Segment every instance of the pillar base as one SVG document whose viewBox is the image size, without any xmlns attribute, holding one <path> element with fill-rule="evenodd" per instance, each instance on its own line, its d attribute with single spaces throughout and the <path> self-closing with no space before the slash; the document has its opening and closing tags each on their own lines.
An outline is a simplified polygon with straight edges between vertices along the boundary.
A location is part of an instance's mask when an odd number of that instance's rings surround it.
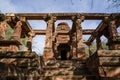
<svg viewBox="0 0 120 80">
<path fill-rule="evenodd" d="M 44 58 L 53 58 L 53 54 L 54 55 L 52 51 L 52 48 L 45 47 L 44 50 Z"/>
<path fill-rule="evenodd" d="M 82 59 L 86 57 L 85 52 L 85 48 L 83 47 L 79 48 L 77 50 L 77 58 Z"/>
</svg>

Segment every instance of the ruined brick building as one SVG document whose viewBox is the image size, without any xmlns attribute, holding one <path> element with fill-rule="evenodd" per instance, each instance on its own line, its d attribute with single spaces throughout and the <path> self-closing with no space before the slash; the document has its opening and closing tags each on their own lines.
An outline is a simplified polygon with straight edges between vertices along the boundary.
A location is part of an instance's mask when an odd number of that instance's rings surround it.
<svg viewBox="0 0 120 80">
<path fill-rule="evenodd" d="M 109 14 L 105 13 L 18 13 L 14 14 L 10 13 L 5 13 L 7 14 L 0 14 L 0 80 L 119 80 L 120 78 L 120 38 L 119 31 L 117 31 L 117 29 L 120 25 L 120 14 L 118 13 Z M 35 35 L 45 35 L 46 39 L 43 56 L 39 56 L 34 52 L 32 50 L 32 40 Z M 32 29 L 28 21 L 29 20 L 43 20 L 46 22 L 47 26 L 45 30 L 40 30 Z M 85 21 L 86 20 L 102 20 L 96 29 L 82 29 L 81 23 Z M 104 49 L 101 43 L 101 39 L 102 35 L 106 37 L 108 41 L 106 44 L 108 47 L 108 49 Z M 58 24 L 56 28 L 55 27 L 55 21 L 57 21 L 58 20 L 71 20 L 72 22 L 72 28 L 70 28 L 68 23 L 62 21 Z M 20 39 L 22 38 L 26 38 L 27 40 L 25 45 L 25 49 L 21 52 L 20 48 L 23 44 Z M 7 34 L 6 33 L 8 26 L 13 30 L 13 31 L 9 38 L 6 38 Z M 91 46 L 94 40 L 96 40 L 96 47 L 97 47 L 96 51 L 92 51 L 92 47 Z M 89 56 L 90 57 L 86 56 L 85 49 L 85 45 L 89 47 Z M 89 39 L 85 41 L 83 39 L 83 35 L 90 35 Z"/>
</svg>

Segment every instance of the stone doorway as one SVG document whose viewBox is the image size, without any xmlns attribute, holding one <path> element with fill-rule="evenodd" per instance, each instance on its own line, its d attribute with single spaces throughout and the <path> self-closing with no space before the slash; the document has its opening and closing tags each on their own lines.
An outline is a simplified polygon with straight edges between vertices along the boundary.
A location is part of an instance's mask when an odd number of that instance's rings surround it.
<svg viewBox="0 0 120 80">
<path fill-rule="evenodd" d="M 66 60 L 70 59 L 70 46 L 67 44 L 60 44 L 58 47 L 58 49 L 61 61 L 62 60 Z"/>
</svg>

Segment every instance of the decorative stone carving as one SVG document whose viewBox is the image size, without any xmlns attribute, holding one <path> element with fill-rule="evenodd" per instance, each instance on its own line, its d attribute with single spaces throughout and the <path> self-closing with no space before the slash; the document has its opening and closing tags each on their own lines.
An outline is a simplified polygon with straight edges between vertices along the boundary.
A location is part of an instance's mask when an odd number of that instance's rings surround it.
<svg viewBox="0 0 120 80">
<path fill-rule="evenodd" d="M 76 23 L 76 31 L 77 45 L 77 57 L 80 58 L 86 57 L 85 56 L 85 51 L 84 44 L 82 38 L 82 30 L 81 23 L 84 19 L 84 16 L 77 16 Z"/>
<path fill-rule="evenodd" d="M 32 39 L 35 35 L 36 34 L 32 31 L 28 33 L 29 37 L 28 35 L 27 46 L 27 50 L 31 52 L 32 50 Z"/>
<path fill-rule="evenodd" d="M 7 25 L 6 21 L 2 21 L 1 23 L 0 21 L 0 40 L 6 39 L 5 38 L 5 34 L 6 36 L 5 32 L 7 27 Z"/>
<path fill-rule="evenodd" d="M 18 21 L 15 26 L 15 28 L 11 38 L 12 39 L 20 40 L 22 28 L 21 29 L 22 23 L 21 21 Z"/>
</svg>

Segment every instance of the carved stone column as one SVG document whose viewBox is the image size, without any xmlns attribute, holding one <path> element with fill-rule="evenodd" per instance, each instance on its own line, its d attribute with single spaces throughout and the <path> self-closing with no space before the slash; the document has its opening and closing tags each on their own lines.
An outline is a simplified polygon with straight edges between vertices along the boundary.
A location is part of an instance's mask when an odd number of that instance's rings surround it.
<svg viewBox="0 0 120 80">
<path fill-rule="evenodd" d="M 111 21 L 109 23 L 109 29 L 110 37 L 118 36 L 116 25 L 116 24 L 115 20 Z"/>
<path fill-rule="evenodd" d="M 83 41 L 82 36 L 82 30 L 81 23 L 83 22 L 84 18 L 84 16 L 78 16 L 76 20 L 76 34 L 77 38 L 76 36 L 77 40 L 77 57 L 79 58 L 83 58 L 85 55 L 85 50 Z"/>
<path fill-rule="evenodd" d="M 77 57 L 76 56 L 80 58 L 84 56 L 86 54 L 82 54 L 85 53 L 84 46 L 82 38 L 82 30 L 81 23 L 84 19 L 84 16 L 83 16 L 79 15 L 81 16 L 78 16 L 74 17 L 76 16 L 72 17 L 73 21 L 73 27 L 74 27 L 76 28 L 73 28 L 72 33 L 73 34 L 72 41 L 73 57 Z"/>
<path fill-rule="evenodd" d="M 28 33 L 29 37 L 28 35 L 27 45 L 28 51 L 32 52 L 32 38 L 35 36 L 34 31 L 33 33 L 32 31 Z"/>
<path fill-rule="evenodd" d="M 108 41 L 109 49 L 113 50 L 116 49 L 120 49 L 119 38 L 118 34 L 117 29 L 116 21 L 115 20 L 111 20 L 109 23 L 109 37 Z"/>
<path fill-rule="evenodd" d="M 77 52 L 77 48 L 76 50 L 77 46 L 76 36 L 76 32 L 75 31 L 72 35 L 72 44 L 71 42 L 72 46 L 72 50 L 73 56 L 72 58 L 74 59 L 77 58 L 77 54 L 76 56 Z"/>
<path fill-rule="evenodd" d="M 52 58 L 54 56 L 53 49 L 53 39 L 52 41 L 53 37 L 54 27 L 54 23 L 56 18 L 52 16 L 51 17 L 47 17 L 45 21 L 46 21 L 47 25 L 46 34 L 46 41 L 44 51 L 44 58 Z"/>
</svg>

